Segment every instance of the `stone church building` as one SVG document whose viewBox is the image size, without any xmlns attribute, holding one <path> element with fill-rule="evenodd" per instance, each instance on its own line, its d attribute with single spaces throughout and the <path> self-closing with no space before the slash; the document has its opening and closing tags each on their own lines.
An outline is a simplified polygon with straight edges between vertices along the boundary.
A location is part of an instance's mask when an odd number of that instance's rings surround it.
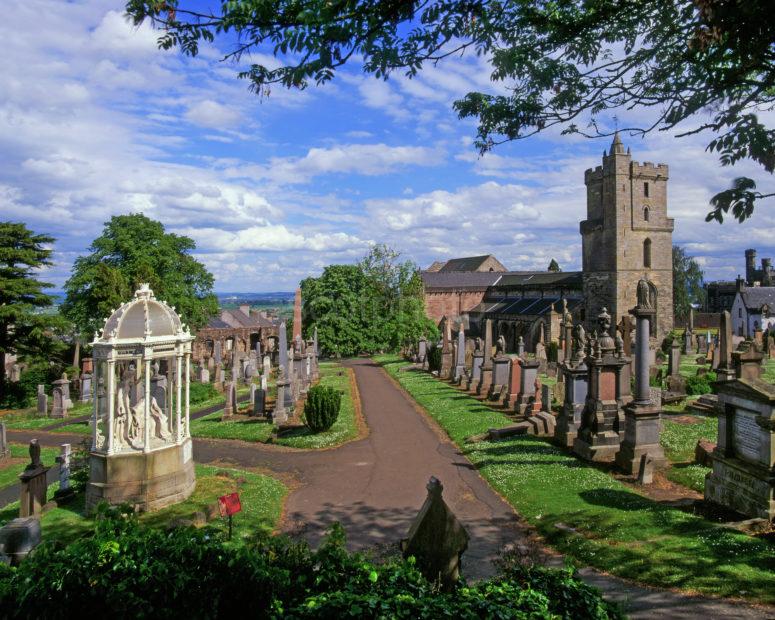
<svg viewBox="0 0 775 620">
<path fill-rule="evenodd" d="M 424 285 L 426 313 L 437 322 L 444 316 L 456 321 L 462 320 L 475 335 L 487 317 L 493 319 L 497 336 L 504 335 L 508 351 L 515 351 L 518 338 L 522 336 L 529 351 L 540 341 L 558 340 L 564 300 L 575 321 L 581 321 L 590 329 L 595 329 L 595 319 L 604 306 L 617 324 L 636 304 L 637 281 L 645 275 L 657 289 L 657 318 L 651 334 L 659 341 L 673 328 L 672 237 L 674 222 L 667 214 L 667 192 L 668 170 L 667 165 L 635 162 L 616 134 L 608 152 L 603 154 L 602 165 L 584 172 L 587 191 L 587 218 L 579 224 L 582 243 L 582 268 L 581 272 L 527 271 L 509 271 L 491 255 L 456 259 L 435 265 L 421 273 Z"/>
</svg>

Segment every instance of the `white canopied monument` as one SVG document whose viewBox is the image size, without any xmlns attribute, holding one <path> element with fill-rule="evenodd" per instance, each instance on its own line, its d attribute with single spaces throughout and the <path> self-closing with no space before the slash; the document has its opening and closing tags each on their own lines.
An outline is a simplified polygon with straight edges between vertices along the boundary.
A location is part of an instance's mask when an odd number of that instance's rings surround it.
<svg viewBox="0 0 775 620">
<path fill-rule="evenodd" d="M 191 343 L 194 339 L 173 308 L 156 299 L 147 284 L 142 284 L 132 300 L 124 304 L 108 318 L 101 335 L 95 335 L 93 347 L 95 389 L 92 444 L 90 455 L 90 478 L 86 493 L 87 510 L 104 500 L 111 504 L 127 503 L 142 511 L 154 510 L 187 499 L 196 487 L 189 424 L 189 394 Z"/>
</svg>

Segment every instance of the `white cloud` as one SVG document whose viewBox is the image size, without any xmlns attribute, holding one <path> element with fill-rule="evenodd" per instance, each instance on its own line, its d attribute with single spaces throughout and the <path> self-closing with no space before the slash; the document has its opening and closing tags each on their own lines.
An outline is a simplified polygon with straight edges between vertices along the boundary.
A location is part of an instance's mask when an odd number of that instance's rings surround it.
<svg viewBox="0 0 775 620">
<path fill-rule="evenodd" d="M 192 104 L 185 113 L 185 118 L 191 122 L 202 127 L 218 129 L 229 129 L 239 124 L 242 119 L 241 113 L 235 108 L 208 99 Z"/>
</svg>

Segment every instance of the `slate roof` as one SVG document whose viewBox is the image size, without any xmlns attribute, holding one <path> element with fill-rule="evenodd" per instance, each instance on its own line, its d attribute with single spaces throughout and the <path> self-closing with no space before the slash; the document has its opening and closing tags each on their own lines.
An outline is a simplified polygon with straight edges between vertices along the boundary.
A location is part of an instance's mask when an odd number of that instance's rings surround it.
<svg viewBox="0 0 775 620">
<path fill-rule="evenodd" d="M 775 287 L 751 287 L 743 290 L 739 293 L 747 310 L 756 312 L 760 312 L 763 306 L 767 305 L 771 310 L 775 311 Z"/>
<path fill-rule="evenodd" d="M 436 272 L 422 271 L 421 276 L 425 290 L 479 290 L 488 288 L 498 281 L 503 274 L 496 272 L 478 272 L 474 271 L 466 272 L 448 272 L 440 271 Z"/>
<path fill-rule="evenodd" d="M 520 286 L 562 286 L 570 288 L 581 288 L 583 281 L 582 276 L 582 272 L 558 272 L 541 271 L 537 272 L 507 272 L 500 274 L 502 277 L 497 284 L 498 287 Z"/>
<path fill-rule="evenodd" d="M 553 306 L 556 312 L 562 312 L 562 297 L 558 296 L 540 297 L 508 298 L 485 300 L 469 311 L 471 313 L 477 313 L 507 315 L 529 315 L 538 316 L 546 314 Z M 584 301 L 582 298 L 566 298 L 570 312 L 583 305 Z"/>
<path fill-rule="evenodd" d="M 481 255 L 483 256 L 466 257 L 451 259 L 446 262 L 440 269 L 441 272 L 475 272 L 481 267 L 484 262 L 491 258 L 495 258 L 491 255 Z"/>
<path fill-rule="evenodd" d="M 254 313 L 247 315 L 238 308 L 236 309 L 222 310 L 219 316 L 211 318 L 208 322 L 207 327 L 223 329 L 230 328 L 251 328 L 256 329 L 275 326 L 272 321 Z"/>
</svg>

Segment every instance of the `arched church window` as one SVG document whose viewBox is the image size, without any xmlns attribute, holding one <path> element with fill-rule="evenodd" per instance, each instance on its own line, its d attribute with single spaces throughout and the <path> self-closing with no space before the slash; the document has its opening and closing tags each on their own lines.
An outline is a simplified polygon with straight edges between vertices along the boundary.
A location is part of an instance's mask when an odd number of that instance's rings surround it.
<svg viewBox="0 0 775 620">
<path fill-rule="evenodd" d="M 648 206 L 645 206 L 643 210 L 643 219 L 648 222 L 650 218 L 650 210 Z"/>
<path fill-rule="evenodd" d="M 643 259 L 644 267 L 651 268 L 651 239 L 645 239 L 643 246 Z"/>
</svg>

